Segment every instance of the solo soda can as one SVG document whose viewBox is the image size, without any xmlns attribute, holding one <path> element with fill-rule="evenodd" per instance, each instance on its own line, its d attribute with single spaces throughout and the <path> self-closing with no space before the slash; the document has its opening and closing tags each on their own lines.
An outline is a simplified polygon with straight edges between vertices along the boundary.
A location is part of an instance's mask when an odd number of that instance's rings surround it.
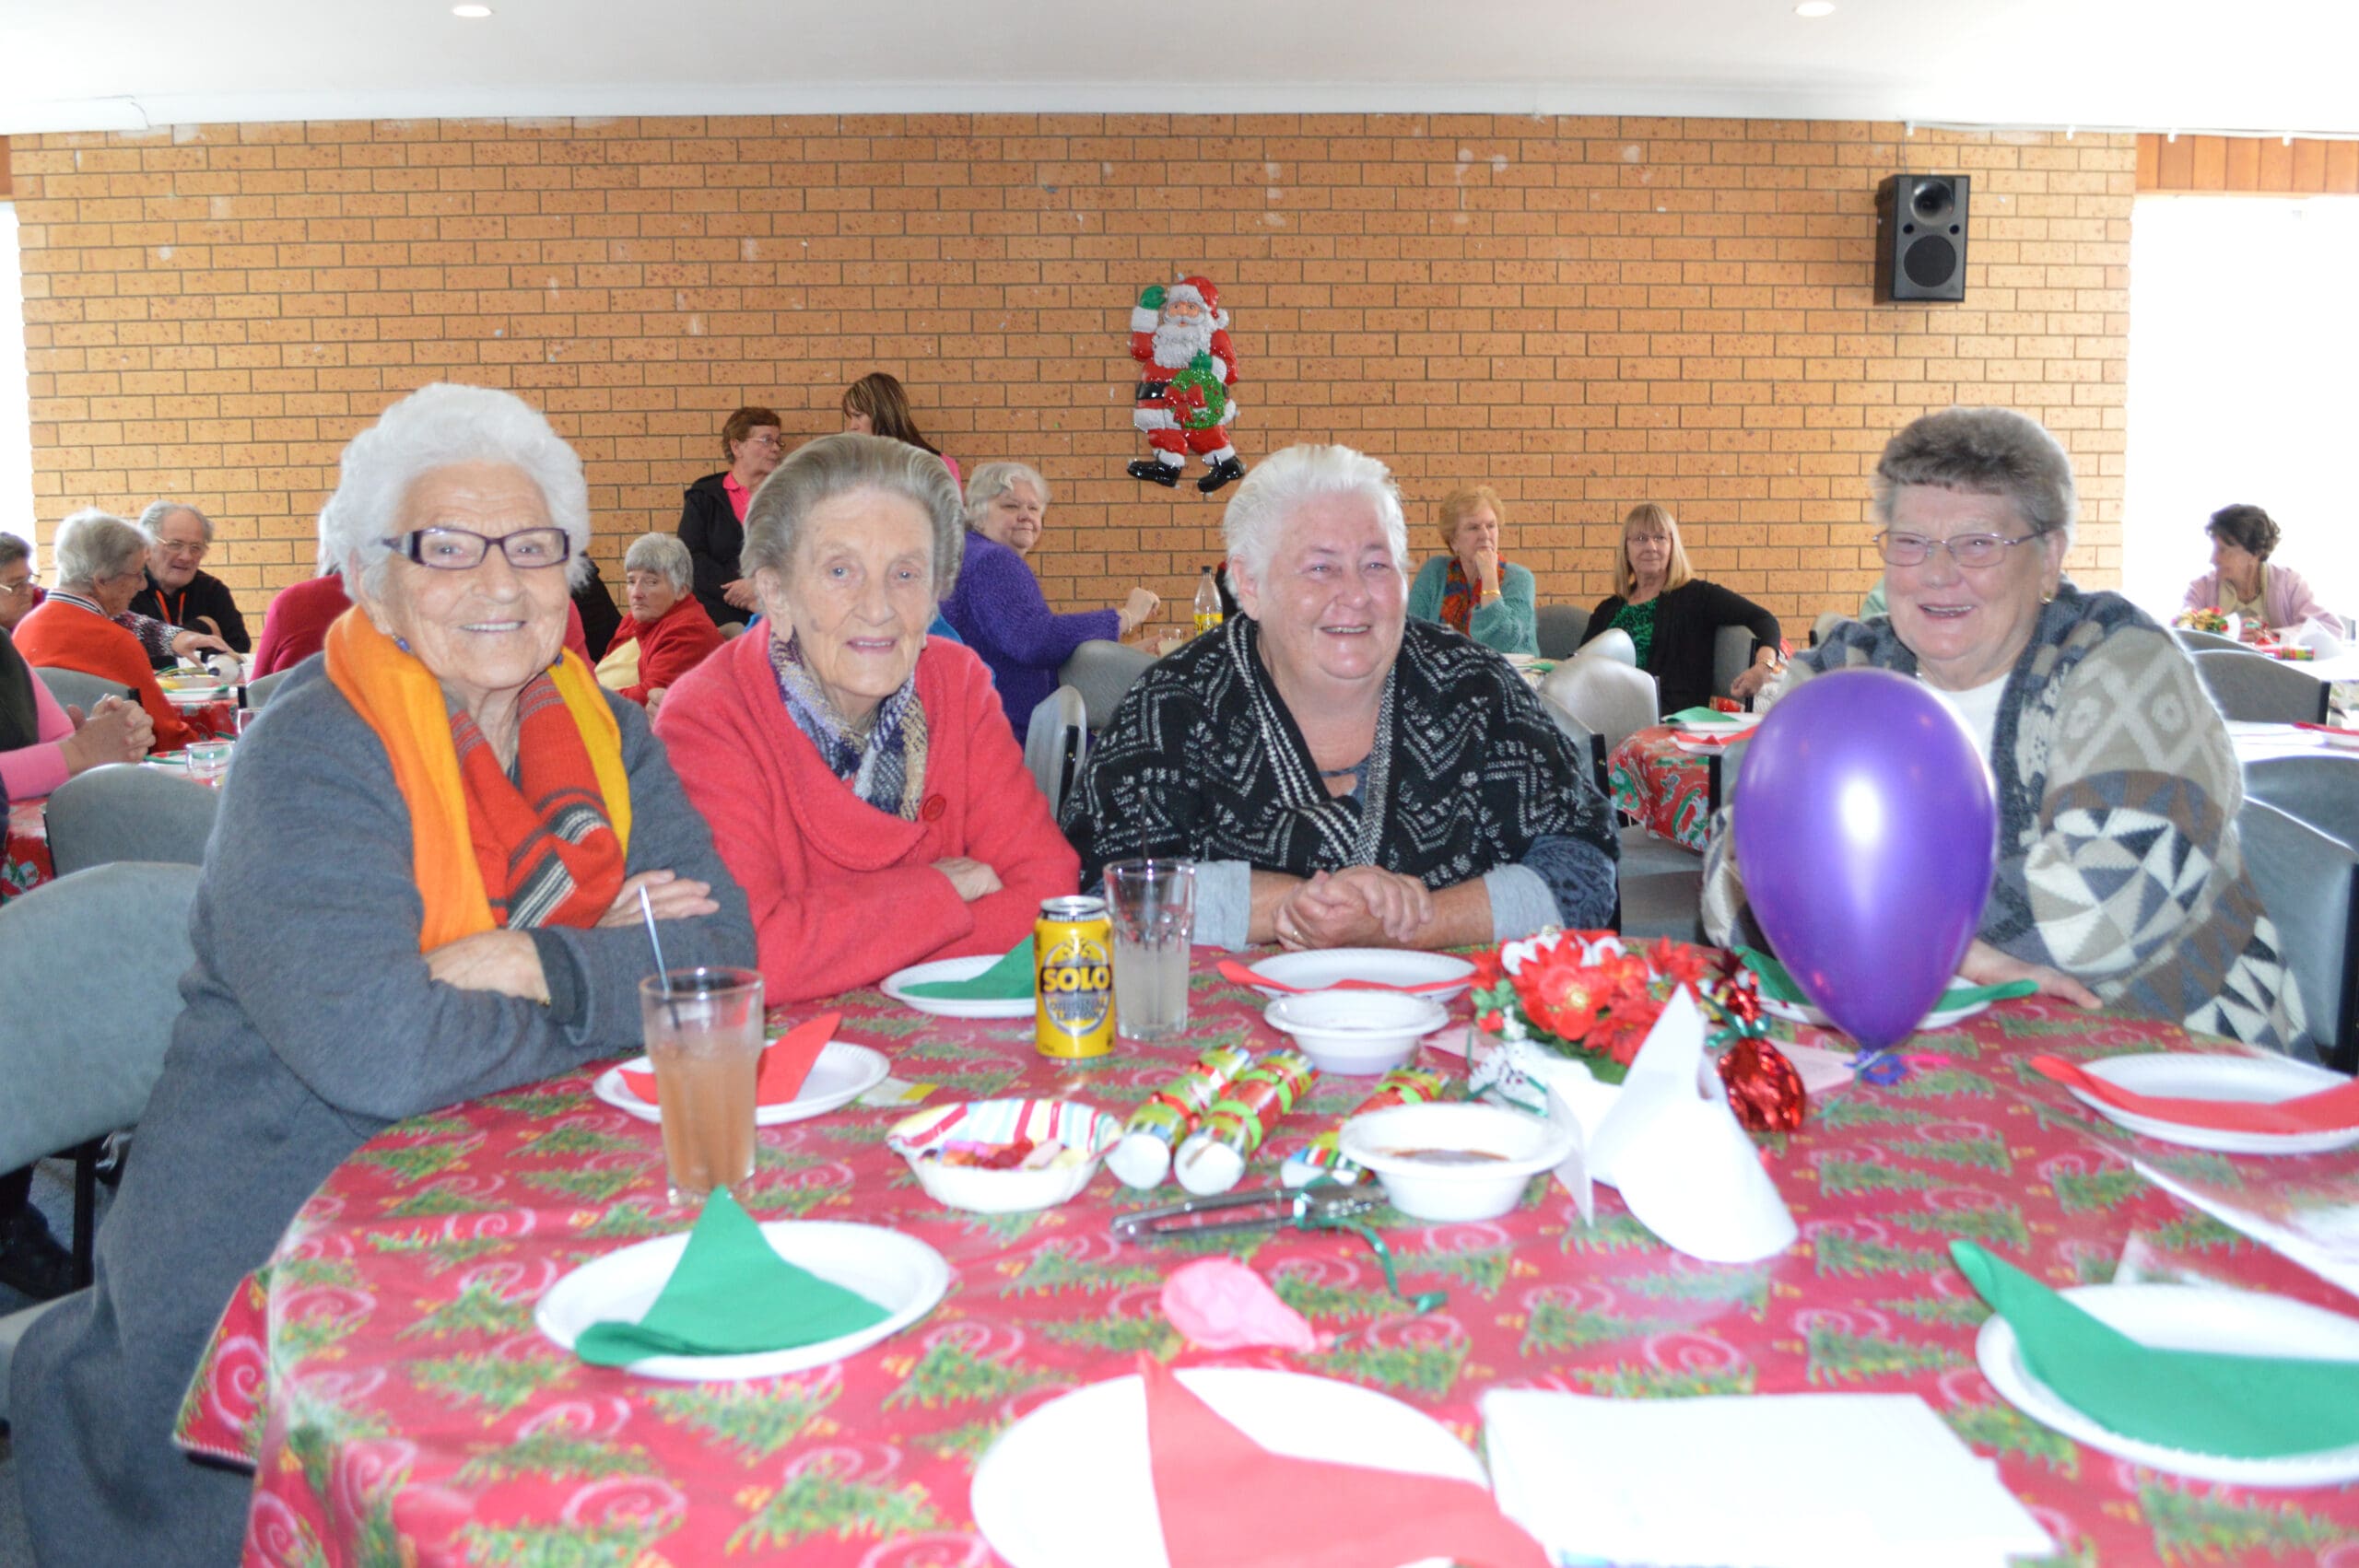
<svg viewBox="0 0 2359 1568">
<path fill-rule="evenodd" d="M 1035 930 L 1036 979 L 1036 1047 L 1041 1056 L 1062 1059 L 1097 1059 L 1110 1053 L 1113 1032 L 1113 995 L 1111 977 L 1111 928 L 1102 898 L 1066 895 L 1044 900 Z"/>
</svg>

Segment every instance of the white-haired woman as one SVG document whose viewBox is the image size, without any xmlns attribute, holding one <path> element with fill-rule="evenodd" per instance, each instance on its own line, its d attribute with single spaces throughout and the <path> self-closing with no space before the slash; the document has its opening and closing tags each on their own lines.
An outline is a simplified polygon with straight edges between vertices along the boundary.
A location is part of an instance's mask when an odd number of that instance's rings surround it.
<svg viewBox="0 0 2359 1568">
<path fill-rule="evenodd" d="M 1077 785 L 1064 819 L 1089 883 L 1112 860 L 1161 854 L 1198 860 L 1198 939 L 1233 947 L 1273 942 L 1291 947 L 1384 944 L 1437 948 L 1521 937 L 1547 925 L 1606 926 L 1614 913 L 1616 838 L 1584 764 L 1513 669 L 1476 644 L 1405 615 L 1406 533 L 1398 496 L 1383 464 L 1342 446 L 1300 446 L 1273 454 L 1246 478 L 1226 510 L 1226 564 L 1243 614 L 1156 664 L 1129 691 Z"/>
<path fill-rule="evenodd" d="M 88 509 L 61 521 L 52 546 L 58 583 L 18 624 L 14 633 L 18 650 L 31 666 L 75 670 L 115 683 L 134 694 L 152 722 L 155 745 L 160 749 L 179 748 L 198 736 L 165 696 L 139 638 L 115 622 L 147 583 L 148 539 L 135 525 L 102 511 Z"/>
<path fill-rule="evenodd" d="M 1050 611 L 1026 557 L 1039 541 L 1051 496 L 1048 484 L 1035 469 L 1018 462 L 994 462 L 979 466 L 967 486 L 966 521 L 970 532 L 956 591 L 944 603 L 944 614 L 959 637 L 981 657 L 992 673 L 1008 721 L 1017 737 L 1025 735 L 1033 708 L 1057 687 L 1060 668 L 1085 640 L 1117 640 L 1153 615 L 1161 600 L 1144 587 L 1133 587 L 1120 608 L 1062 614 Z"/>
<path fill-rule="evenodd" d="M 724 638 L 693 594 L 693 563 L 687 549 L 675 535 L 650 532 L 634 541 L 624 556 L 627 613 L 596 672 L 600 684 L 645 708 L 651 720 L 670 686 L 721 646 Z"/>
<path fill-rule="evenodd" d="M 357 604 L 329 632 L 323 655 L 293 672 L 240 744 L 191 920 L 194 965 L 181 985 L 186 1003 L 99 1247 L 96 1288 L 39 1320 L 18 1351 L 11 1412 L 35 1550 L 44 1564 L 214 1564 L 237 1560 L 251 1483 L 235 1472 L 191 1464 L 170 1443 L 176 1408 L 230 1290 L 269 1256 L 301 1203 L 364 1140 L 392 1122 L 639 1048 L 638 980 L 649 967 L 637 894 L 649 895 L 672 964 L 745 965 L 754 949 L 742 902 L 638 709 L 600 691 L 580 657 L 562 653 L 569 560 L 588 541 L 587 494 L 579 460 L 537 413 L 507 392 L 435 384 L 399 401 L 348 446 L 322 530 Z"/>
<path fill-rule="evenodd" d="M 816 439 L 789 457 L 760 489 L 747 516 L 744 564 L 765 614 L 758 626 L 683 678 L 663 703 L 658 726 L 691 799 L 711 823 L 721 854 L 748 895 L 771 999 L 802 1000 L 874 983 L 898 968 L 930 959 L 1004 951 L 1030 930 L 1041 899 L 1074 891 L 1076 862 L 1026 769 L 982 663 L 968 648 L 926 634 L 938 597 L 960 575 L 961 514 L 957 488 L 933 455 L 887 438 L 850 433 Z"/>
</svg>

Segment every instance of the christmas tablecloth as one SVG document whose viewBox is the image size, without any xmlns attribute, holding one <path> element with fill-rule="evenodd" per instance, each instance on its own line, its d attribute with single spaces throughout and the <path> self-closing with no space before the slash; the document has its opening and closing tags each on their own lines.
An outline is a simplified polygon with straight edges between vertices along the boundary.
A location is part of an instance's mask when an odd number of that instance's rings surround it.
<svg viewBox="0 0 2359 1568">
<path fill-rule="evenodd" d="M 259 1461 L 246 1562 L 691 1565 L 755 1561 L 905 1568 L 994 1562 L 971 1523 L 968 1489 L 977 1458 L 1009 1423 L 1059 1393 L 1184 1351 L 1156 1306 L 1163 1277 L 1214 1243 L 1147 1248 L 1111 1241 L 1109 1220 L 1143 1199 L 1102 1173 L 1078 1200 L 1050 1212 L 990 1218 L 942 1210 L 881 1142 L 897 1112 L 858 1108 L 762 1132 L 759 1167 L 743 1199 L 756 1216 L 866 1220 L 921 1236 L 952 1264 L 949 1295 L 915 1327 L 833 1367 L 742 1385 L 660 1384 L 580 1363 L 534 1329 L 534 1301 L 579 1263 L 687 1222 L 665 1207 L 658 1130 L 592 1098 L 585 1073 L 407 1121 L 362 1147 L 307 1205 L 271 1262 L 239 1293 L 194 1386 L 183 1441 Z M 1246 1234 L 1230 1246 L 1321 1330 L 1354 1332 L 1324 1354 L 1245 1353 L 1218 1360 L 1298 1368 L 1383 1389 L 1474 1439 L 1481 1390 L 1521 1385 L 1641 1398 L 1753 1391 L 1913 1391 L 1985 1456 L 2055 1538 L 2058 1563 L 2268 1563 L 2359 1559 L 2359 1487 L 2271 1493 L 2172 1479 L 2081 1446 L 2014 1413 L 1975 1370 L 1972 1344 L 1985 1310 L 1943 1252 L 1950 1237 L 1971 1236 L 2057 1284 L 2107 1280 L 2125 1256 L 2359 1313 L 2358 1303 L 2164 1195 L 2128 1167 L 2132 1148 L 2022 1065 L 2036 1049 L 2085 1058 L 2190 1045 L 2177 1027 L 2021 1000 L 1914 1043 L 1908 1074 L 1885 1087 L 1859 1082 L 1815 1105 L 1803 1129 L 1763 1143 L 1802 1234 L 1793 1249 L 1755 1267 L 1711 1267 L 1662 1247 L 1604 1191 L 1594 1228 L 1544 1179 L 1502 1221 L 1427 1228 L 1382 1211 L 1406 1290 L 1447 1290 L 1440 1310 L 1409 1317 L 1362 1241 L 1331 1234 Z M 1276 1043 L 1252 999 L 1198 965 L 1187 1041 L 1079 1071 L 1035 1056 L 1028 1024 L 956 1024 L 913 1014 L 870 990 L 844 997 L 842 1035 L 888 1050 L 898 1077 L 937 1084 L 934 1102 L 1016 1091 L 1085 1098 L 1122 1112 L 1207 1042 Z M 2359 1180 L 2359 1154 L 2241 1161 L 2139 1143 L 2134 1152 L 2219 1184 Z M 1280 1153 L 1357 1101 L 1369 1081 L 1328 1079 L 1274 1147 Z M 1826 1455 L 1825 1488 L 1839 1498 L 1844 1456 Z M 1743 1461 L 1699 1456 L 1699 1497 L 1717 1465 Z"/>
<path fill-rule="evenodd" d="M 15 802 L 9 809 L 5 842 L 0 844 L 0 901 L 5 901 L 40 886 L 54 877 L 53 866 L 48 844 L 44 800 Z"/>
<path fill-rule="evenodd" d="M 1680 732 L 1666 725 L 1637 730 L 1608 755 L 1609 784 L 1614 803 L 1654 836 L 1701 853 L 1706 848 L 1710 811 L 1708 759 L 1680 749 L 1676 740 Z"/>
</svg>

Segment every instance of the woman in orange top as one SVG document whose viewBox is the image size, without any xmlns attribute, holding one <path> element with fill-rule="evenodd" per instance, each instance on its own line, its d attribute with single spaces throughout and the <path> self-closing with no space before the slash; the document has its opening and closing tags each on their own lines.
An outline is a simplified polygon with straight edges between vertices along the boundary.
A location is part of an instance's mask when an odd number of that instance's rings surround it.
<svg viewBox="0 0 2359 1568">
<path fill-rule="evenodd" d="M 157 749 L 176 749 L 199 737 L 164 695 L 137 637 L 113 623 L 147 584 L 147 540 L 133 524 L 93 508 L 75 514 L 60 523 L 52 549 L 59 584 L 19 624 L 14 636 L 18 649 L 31 666 L 75 670 L 121 685 L 135 696 L 152 720 Z"/>
</svg>

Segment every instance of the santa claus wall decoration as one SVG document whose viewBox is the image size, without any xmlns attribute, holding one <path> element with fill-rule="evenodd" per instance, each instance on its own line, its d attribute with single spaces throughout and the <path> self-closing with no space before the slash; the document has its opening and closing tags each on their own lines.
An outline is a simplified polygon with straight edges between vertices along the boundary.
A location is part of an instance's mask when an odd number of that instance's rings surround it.
<svg viewBox="0 0 2359 1568">
<path fill-rule="evenodd" d="M 1135 394 L 1134 425 L 1147 439 L 1153 455 L 1129 463 L 1127 471 L 1134 479 L 1176 487 L 1190 451 L 1203 458 L 1208 470 L 1196 485 L 1207 496 L 1243 475 L 1246 471 L 1230 440 L 1229 428 L 1238 407 L 1231 392 L 1237 375 L 1237 357 L 1228 336 L 1229 315 L 1219 309 L 1216 286 L 1202 275 L 1188 275 L 1171 285 L 1146 287 L 1132 312 L 1130 351 L 1142 369 Z"/>
</svg>

